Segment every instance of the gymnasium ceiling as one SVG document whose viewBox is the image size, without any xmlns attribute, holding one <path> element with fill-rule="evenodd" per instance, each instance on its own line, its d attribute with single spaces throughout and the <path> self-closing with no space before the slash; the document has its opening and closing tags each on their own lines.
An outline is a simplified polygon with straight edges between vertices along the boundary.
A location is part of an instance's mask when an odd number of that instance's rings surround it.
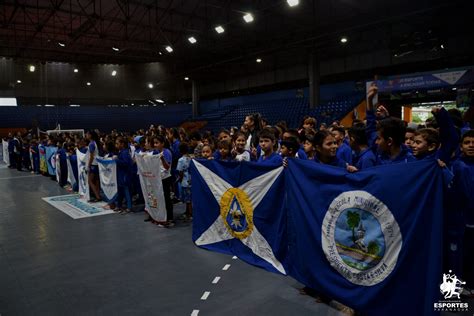
<svg viewBox="0 0 474 316">
<path fill-rule="evenodd" d="M 243 68 L 254 67 L 256 58 L 263 58 L 267 66 L 280 67 L 307 62 L 308 52 L 315 51 L 322 58 L 342 57 L 357 53 L 373 51 L 381 48 L 391 50 L 395 60 L 418 52 L 435 53 L 438 59 L 449 53 L 450 60 L 458 58 L 464 64 L 472 62 L 473 40 L 469 1 L 443 0 L 401 0 L 397 1 L 353 0 L 300 0 L 298 6 L 290 7 L 285 0 L 64 0 L 2 0 L 0 4 L 0 55 L 20 60 L 120 64 L 152 62 L 162 62 L 171 66 L 176 73 L 209 73 L 223 71 L 231 71 L 237 75 Z M 250 12 L 255 20 L 248 24 L 243 21 L 243 14 Z M 226 28 L 224 33 L 218 34 L 214 29 L 218 24 Z M 187 40 L 192 35 L 198 42 L 193 45 Z M 339 41 L 344 35 L 349 41 L 344 44 Z M 166 51 L 166 45 L 173 48 L 172 54 Z"/>
</svg>

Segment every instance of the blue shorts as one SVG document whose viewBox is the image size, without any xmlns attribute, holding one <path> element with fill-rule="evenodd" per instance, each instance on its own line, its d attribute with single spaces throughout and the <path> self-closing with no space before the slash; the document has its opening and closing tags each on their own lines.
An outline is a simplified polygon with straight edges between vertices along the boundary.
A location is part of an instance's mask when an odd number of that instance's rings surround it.
<svg viewBox="0 0 474 316">
<path fill-rule="evenodd" d="M 89 171 L 90 173 L 95 174 L 99 174 L 99 169 L 97 165 L 91 165 Z"/>
<path fill-rule="evenodd" d="M 192 201 L 191 187 L 182 187 L 181 190 L 181 201 L 184 203 L 191 203 Z"/>
</svg>

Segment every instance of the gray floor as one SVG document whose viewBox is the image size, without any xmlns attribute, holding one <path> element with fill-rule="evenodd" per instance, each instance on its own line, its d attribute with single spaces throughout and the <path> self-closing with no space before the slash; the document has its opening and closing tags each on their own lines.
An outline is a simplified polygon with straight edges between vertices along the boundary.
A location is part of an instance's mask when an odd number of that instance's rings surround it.
<svg viewBox="0 0 474 316">
<path fill-rule="evenodd" d="M 165 229 L 143 222 L 144 214 L 139 213 L 122 216 L 114 214 L 74 220 L 40 199 L 45 197 L 68 193 L 48 178 L 8 169 L 0 164 L 0 315 L 68 315 L 72 314 L 95 315 L 190 315 L 195 309 L 202 315 L 340 315 L 336 310 L 326 305 L 316 303 L 313 298 L 298 294 L 299 284 L 292 279 L 269 273 L 224 255 L 203 250 L 194 246 L 191 240 L 191 225 L 181 224 L 172 229 Z M 207 300 L 200 300 L 205 291 L 211 292 Z M 217 284 L 211 284 L 216 275 L 222 277 Z M 183 213 L 182 206 L 177 206 L 175 214 Z M 225 264 L 232 264 L 228 271 L 221 270 Z"/>
</svg>

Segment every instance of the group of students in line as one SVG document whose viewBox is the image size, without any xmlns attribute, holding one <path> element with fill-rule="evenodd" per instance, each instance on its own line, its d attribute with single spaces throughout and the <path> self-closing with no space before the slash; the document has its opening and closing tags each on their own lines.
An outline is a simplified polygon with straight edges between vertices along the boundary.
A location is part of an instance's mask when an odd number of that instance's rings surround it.
<svg viewBox="0 0 474 316">
<path fill-rule="evenodd" d="M 151 126 L 148 130 L 140 130 L 132 135 L 114 130 L 108 134 L 101 134 L 96 131 L 89 131 L 84 139 L 67 134 L 60 135 L 55 139 L 46 136 L 39 141 L 32 139 L 26 155 L 22 156 L 22 143 L 18 135 L 9 139 L 12 144 L 12 154 L 16 155 L 12 161 L 17 165 L 25 165 L 23 158 L 31 157 L 28 168 L 38 173 L 38 143 L 59 147 L 60 165 L 67 158 L 76 166 L 75 148 L 91 154 L 88 166 L 88 179 L 91 190 L 91 202 L 100 201 L 101 197 L 97 161 L 97 157 L 113 157 L 117 162 L 118 199 L 106 207 L 125 214 L 131 211 L 132 203 L 139 204 L 144 202 L 134 156 L 142 152 L 160 156 L 162 168 L 161 174 L 168 221 L 156 223 L 150 216 L 145 219 L 162 227 L 172 227 L 175 223 L 173 219 L 173 203 L 179 200 L 186 204 L 186 212 L 179 217 L 187 221 L 192 220 L 192 198 L 191 193 L 192 181 L 189 170 L 191 159 L 212 159 L 224 161 L 253 161 L 259 164 L 280 164 L 287 165 L 288 159 L 302 159 L 325 165 L 344 168 L 349 172 L 355 172 L 379 165 L 406 163 L 408 172 L 410 162 L 425 159 L 432 159 L 452 173 L 454 179 L 448 188 L 445 219 L 445 264 L 469 285 L 474 287 L 474 130 L 463 124 L 460 117 L 441 108 L 432 108 L 433 118 L 426 127 L 413 128 L 398 118 L 391 117 L 385 108 L 372 103 L 378 89 L 374 84 L 368 91 L 366 121 L 355 120 L 350 128 L 346 128 L 335 122 L 329 127 L 322 124 L 318 127 L 316 118 L 305 117 L 299 129 L 288 129 L 284 120 L 271 127 L 258 113 L 247 115 L 242 126 L 220 131 L 216 137 L 210 132 L 201 133 L 196 131 L 189 134 L 183 129 Z M 67 185 L 64 177 L 59 185 Z M 74 171 L 77 180 L 77 166 Z"/>
</svg>

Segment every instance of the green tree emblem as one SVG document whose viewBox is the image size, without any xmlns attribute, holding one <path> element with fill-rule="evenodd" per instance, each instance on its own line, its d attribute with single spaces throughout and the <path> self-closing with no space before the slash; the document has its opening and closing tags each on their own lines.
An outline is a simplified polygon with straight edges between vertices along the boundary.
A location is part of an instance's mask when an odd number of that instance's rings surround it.
<svg viewBox="0 0 474 316">
<path fill-rule="evenodd" d="M 348 211 L 346 216 L 347 218 L 347 224 L 352 231 L 352 239 L 354 243 L 355 243 L 357 239 L 355 235 L 355 228 L 358 227 L 358 226 L 360 222 L 360 215 L 358 212 Z"/>
</svg>

